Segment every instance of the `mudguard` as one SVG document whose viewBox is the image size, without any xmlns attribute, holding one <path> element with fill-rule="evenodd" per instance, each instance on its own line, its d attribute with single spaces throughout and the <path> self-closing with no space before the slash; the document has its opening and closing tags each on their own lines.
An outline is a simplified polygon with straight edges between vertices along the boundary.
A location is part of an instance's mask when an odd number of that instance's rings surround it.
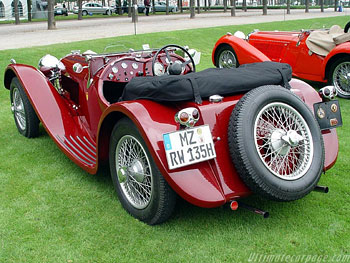
<svg viewBox="0 0 350 263">
<path fill-rule="evenodd" d="M 5 86 L 9 89 L 12 77 L 16 75 L 25 91 L 38 117 L 48 133 L 61 150 L 73 161 L 85 170 L 91 173 L 95 173 L 97 169 L 97 149 L 96 144 L 90 137 L 88 133 L 81 124 L 81 120 L 68 106 L 63 100 L 51 83 L 41 72 L 32 66 L 19 64 L 12 64 L 6 69 L 5 76 Z"/>
<path fill-rule="evenodd" d="M 212 61 L 215 66 L 215 60 L 216 52 L 219 47 L 223 45 L 230 45 L 234 50 L 236 54 L 239 64 L 246 64 L 250 63 L 267 61 L 271 61 L 267 56 L 243 39 L 236 37 L 232 35 L 225 35 L 219 39 L 216 43 L 212 53 Z"/>
<path fill-rule="evenodd" d="M 346 42 L 339 45 L 338 45 L 333 49 L 331 51 L 326 57 L 323 62 L 322 79 L 326 79 L 328 77 L 324 74 L 326 74 L 326 67 L 328 67 L 328 62 L 330 62 L 335 56 L 339 56 L 350 55 L 350 42 Z"/>
</svg>

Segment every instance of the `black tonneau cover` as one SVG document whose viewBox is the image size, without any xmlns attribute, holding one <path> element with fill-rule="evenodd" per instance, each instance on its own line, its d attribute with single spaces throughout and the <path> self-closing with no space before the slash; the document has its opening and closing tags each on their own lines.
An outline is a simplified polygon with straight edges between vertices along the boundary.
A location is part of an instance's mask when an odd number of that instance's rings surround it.
<svg viewBox="0 0 350 263">
<path fill-rule="evenodd" d="M 232 95 L 246 92 L 254 88 L 265 85 L 281 85 L 287 88 L 290 88 L 288 81 L 290 81 L 292 76 L 292 72 L 291 68 L 287 63 L 265 62 L 241 65 L 240 67 L 232 69 L 227 69 L 211 68 L 200 72 L 192 73 L 185 75 L 166 75 L 159 77 L 135 77 L 126 85 L 121 98 L 124 101 L 128 100 L 145 99 L 162 102 L 179 101 L 186 101 L 193 100 L 200 104 L 203 98 L 207 98 L 212 95 Z"/>
</svg>

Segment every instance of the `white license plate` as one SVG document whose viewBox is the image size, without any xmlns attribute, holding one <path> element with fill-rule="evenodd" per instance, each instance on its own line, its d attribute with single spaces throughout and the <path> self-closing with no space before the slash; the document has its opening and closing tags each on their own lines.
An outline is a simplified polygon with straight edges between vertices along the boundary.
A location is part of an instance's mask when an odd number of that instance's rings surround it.
<svg viewBox="0 0 350 263">
<path fill-rule="evenodd" d="M 169 169 L 173 169 L 204 161 L 215 158 L 216 154 L 212 137 L 210 130 L 208 125 L 200 126 L 188 129 L 181 130 L 171 133 L 163 134 L 163 138 L 166 155 Z"/>
</svg>

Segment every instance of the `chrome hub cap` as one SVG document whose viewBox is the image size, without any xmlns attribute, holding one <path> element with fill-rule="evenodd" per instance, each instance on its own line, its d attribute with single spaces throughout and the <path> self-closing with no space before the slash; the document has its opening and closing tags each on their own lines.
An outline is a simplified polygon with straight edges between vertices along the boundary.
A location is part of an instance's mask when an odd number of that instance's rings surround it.
<svg viewBox="0 0 350 263">
<path fill-rule="evenodd" d="M 150 162 L 144 149 L 140 142 L 134 137 L 130 135 L 124 135 L 119 141 L 116 148 L 116 165 L 118 180 L 124 195 L 131 205 L 137 209 L 144 209 L 150 202 L 152 194 L 152 172 Z"/>
<path fill-rule="evenodd" d="M 337 92 L 341 94 L 339 95 L 350 96 L 350 62 L 343 62 L 338 65 L 335 69 L 333 73 L 333 84 L 337 91 Z"/>
<path fill-rule="evenodd" d="M 26 128 L 26 115 L 25 113 L 23 101 L 19 91 L 17 87 L 15 87 L 13 91 L 13 101 L 11 106 L 11 110 L 13 111 L 16 121 L 18 125 L 21 130 L 25 130 Z"/>
<path fill-rule="evenodd" d="M 237 64 L 236 58 L 233 52 L 229 50 L 226 50 L 222 52 L 219 57 L 219 68 L 236 68 Z"/>
<path fill-rule="evenodd" d="M 270 103 L 260 110 L 257 116 L 254 126 L 254 138 L 256 149 L 261 160 L 267 169 L 276 176 L 285 180 L 295 180 L 302 177 L 308 170 L 312 162 L 313 154 L 313 146 L 312 135 L 306 122 L 302 116 L 292 107 L 283 103 Z"/>
</svg>

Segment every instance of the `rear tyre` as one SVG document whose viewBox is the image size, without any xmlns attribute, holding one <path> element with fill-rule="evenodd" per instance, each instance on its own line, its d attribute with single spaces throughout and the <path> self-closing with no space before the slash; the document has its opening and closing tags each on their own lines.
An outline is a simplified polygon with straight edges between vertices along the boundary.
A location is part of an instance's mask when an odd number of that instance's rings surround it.
<svg viewBox="0 0 350 263">
<path fill-rule="evenodd" d="M 13 111 L 15 123 L 20 134 L 28 138 L 33 138 L 39 136 L 39 120 L 18 78 L 14 77 L 11 82 L 10 86 L 10 90 L 11 110 Z"/>
<path fill-rule="evenodd" d="M 348 33 L 350 26 L 350 22 L 349 22 L 345 25 L 344 29 L 344 33 Z"/>
<path fill-rule="evenodd" d="M 270 199 L 280 201 L 290 201 L 302 198 L 314 189 L 321 175 L 324 165 L 324 152 L 323 141 L 319 126 L 309 108 L 295 95 L 287 89 L 277 86 L 262 86 L 251 91 L 244 95 L 236 105 L 231 115 L 228 131 L 229 146 L 231 157 L 240 177 L 253 192 Z"/>
<path fill-rule="evenodd" d="M 87 16 L 88 14 L 89 13 L 85 10 L 82 11 L 82 16 Z"/>
<path fill-rule="evenodd" d="M 216 67 L 221 68 L 237 68 L 239 65 L 236 54 L 234 50 L 231 46 L 227 45 L 223 45 L 225 46 L 220 46 L 216 52 L 215 59 L 215 63 Z"/>
<path fill-rule="evenodd" d="M 112 14 L 111 10 L 107 10 L 106 13 L 106 15 L 111 16 Z"/>
<path fill-rule="evenodd" d="M 337 60 L 331 65 L 328 78 L 328 82 L 329 84 L 334 86 L 337 91 L 339 97 L 340 97 L 348 99 L 350 98 L 350 57 L 346 56 Z"/>
<path fill-rule="evenodd" d="M 112 132 L 109 157 L 111 174 L 116 192 L 123 207 L 134 217 L 148 224 L 153 225 L 161 223 L 167 220 L 171 215 L 175 205 L 176 195 L 164 179 L 153 160 L 142 137 L 133 122 L 128 119 L 121 119 L 115 126 Z"/>
</svg>

